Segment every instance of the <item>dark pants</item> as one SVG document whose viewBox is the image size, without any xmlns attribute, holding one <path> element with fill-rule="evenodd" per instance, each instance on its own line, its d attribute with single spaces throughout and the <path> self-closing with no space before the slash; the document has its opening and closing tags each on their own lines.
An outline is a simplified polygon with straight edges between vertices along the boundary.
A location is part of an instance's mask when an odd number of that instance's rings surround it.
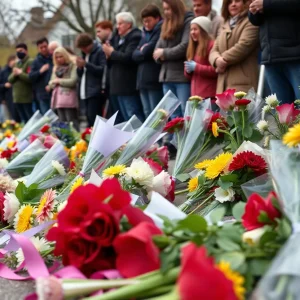
<svg viewBox="0 0 300 300">
<path fill-rule="evenodd" d="M 42 115 L 44 115 L 50 108 L 51 99 L 45 99 L 47 100 L 42 100 L 38 101 L 39 107 L 39 109 Z"/>
<path fill-rule="evenodd" d="M 76 130 L 79 131 L 80 128 L 79 127 L 78 110 L 74 108 L 58 108 L 57 111 L 59 118 L 60 121 L 63 122 L 68 122 L 68 123 L 72 122 Z"/>
<path fill-rule="evenodd" d="M 15 103 L 16 108 L 18 113 L 20 117 L 22 122 L 27 123 L 30 118 L 32 117 L 33 113 L 32 107 L 32 103 Z"/>
<path fill-rule="evenodd" d="M 7 100 L 6 103 L 8 109 L 12 119 L 17 122 L 21 122 L 21 120 L 16 108 L 16 106 L 13 102 L 12 100 Z"/>
<path fill-rule="evenodd" d="M 105 102 L 105 98 L 104 96 L 100 96 L 98 97 L 89 98 L 82 101 L 84 101 L 85 102 L 87 119 L 88 121 L 88 126 L 91 127 L 93 126 L 97 115 L 102 116 L 103 106 L 104 108 Z"/>
<path fill-rule="evenodd" d="M 293 103 L 295 100 L 300 99 L 300 92 L 299 88 L 300 82 L 300 60 L 295 62 L 281 63 L 269 65 L 266 65 L 266 77 L 268 81 L 271 91 L 271 93 L 276 93 L 278 99 L 283 103 Z"/>
<path fill-rule="evenodd" d="M 114 95 L 111 95 L 109 98 L 109 112 L 108 116 L 110 117 L 114 115 L 117 111 L 118 113 L 116 120 L 116 124 L 117 124 L 121 123 L 125 121 L 125 119 L 121 111 L 118 100 L 118 96 Z"/>
<path fill-rule="evenodd" d="M 143 111 L 146 118 L 150 115 L 155 108 L 163 97 L 163 93 L 162 89 L 158 90 L 142 89 L 140 91 L 140 95 L 143 108 Z"/>
<path fill-rule="evenodd" d="M 144 122 L 145 118 L 141 102 L 139 95 L 131 95 L 129 96 L 116 96 L 118 97 L 118 101 L 120 108 L 122 114 L 125 120 L 126 121 L 127 121 L 134 115 L 142 122 Z"/>
</svg>

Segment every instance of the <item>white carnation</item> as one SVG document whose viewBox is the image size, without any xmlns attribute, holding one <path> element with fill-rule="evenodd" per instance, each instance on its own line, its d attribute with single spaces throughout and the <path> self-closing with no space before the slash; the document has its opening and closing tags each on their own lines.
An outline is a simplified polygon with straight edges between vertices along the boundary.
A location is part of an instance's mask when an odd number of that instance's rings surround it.
<svg viewBox="0 0 300 300">
<path fill-rule="evenodd" d="M 262 133 L 263 133 L 268 130 L 269 126 L 267 121 L 263 120 L 262 120 L 258 122 L 257 125 L 258 130 Z"/>
<path fill-rule="evenodd" d="M 231 202 L 235 200 L 234 199 L 235 191 L 231 188 L 227 188 L 229 189 L 225 190 L 220 187 L 216 189 L 215 188 L 214 196 L 215 194 L 215 199 L 221 203 L 227 202 Z"/>
<path fill-rule="evenodd" d="M 11 224 L 13 221 L 15 216 L 19 209 L 20 203 L 18 199 L 15 195 L 15 194 L 10 193 L 6 193 L 4 197 L 4 209 L 3 207 L 4 215 L 4 220 Z"/>
<path fill-rule="evenodd" d="M 172 181 L 169 174 L 167 172 L 163 171 L 161 173 L 154 177 L 153 182 L 153 191 L 154 191 L 160 194 L 165 197 L 166 196 L 169 194 L 170 189 L 172 182 Z"/>
<path fill-rule="evenodd" d="M 65 176 L 66 174 L 66 173 L 65 169 L 63 165 L 57 161 L 52 160 L 54 161 L 52 161 L 52 166 L 61 176 Z"/>
<path fill-rule="evenodd" d="M 153 184 L 154 174 L 151 168 L 148 163 L 147 163 L 141 158 L 137 158 L 139 159 L 134 159 L 130 167 L 129 167 L 124 170 L 124 174 L 129 177 L 133 179 L 134 181 L 142 186 L 149 187 L 147 188 L 152 188 Z"/>
<path fill-rule="evenodd" d="M 279 101 L 276 94 L 271 94 L 270 96 L 266 97 L 265 101 L 270 107 L 274 108 L 278 106 L 279 105 Z"/>
</svg>

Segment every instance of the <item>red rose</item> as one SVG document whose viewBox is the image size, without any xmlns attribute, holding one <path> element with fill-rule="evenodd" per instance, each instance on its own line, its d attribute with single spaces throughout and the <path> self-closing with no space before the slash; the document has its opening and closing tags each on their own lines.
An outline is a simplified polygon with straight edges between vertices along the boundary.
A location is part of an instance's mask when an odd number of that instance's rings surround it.
<svg viewBox="0 0 300 300">
<path fill-rule="evenodd" d="M 163 171 L 163 169 L 160 164 L 149 158 L 143 158 L 144 161 L 149 165 L 153 172 L 155 176 L 159 174 Z"/>
<path fill-rule="evenodd" d="M 165 132 L 172 133 L 177 132 L 182 130 L 184 126 L 184 118 L 180 117 L 176 117 L 178 118 L 174 118 L 174 119 L 167 123 L 163 130 Z"/>
<path fill-rule="evenodd" d="M 297 117 L 300 113 L 300 110 L 296 109 L 295 108 L 294 103 L 290 104 L 284 104 L 277 107 L 276 108 L 278 115 L 280 123 L 285 124 L 290 124 L 295 121 Z"/>
<path fill-rule="evenodd" d="M 233 282 L 226 278 L 222 272 L 215 267 L 213 258 L 207 257 L 206 250 L 204 247 L 199 248 L 194 244 L 190 243 L 182 249 L 181 269 L 177 283 L 179 287 L 180 299 L 185 300 L 205 299 L 214 300 L 237 300 L 237 296 L 235 294 L 233 286 Z"/>
<path fill-rule="evenodd" d="M 34 134 L 33 134 L 31 135 L 30 135 L 29 139 L 29 143 L 33 143 L 35 140 L 39 138 L 39 136 Z"/>
<path fill-rule="evenodd" d="M 167 146 L 164 146 L 159 148 L 158 147 L 157 152 L 158 158 L 165 170 L 168 170 L 168 168 L 169 154 Z"/>
<path fill-rule="evenodd" d="M 242 106 L 246 106 L 250 104 L 251 102 L 251 100 L 245 99 L 239 99 L 241 100 L 237 100 L 235 103 L 235 105 L 240 107 Z"/>
<path fill-rule="evenodd" d="M 242 220 L 243 226 L 249 231 L 262 227 L 267 223 L 260 222 L 259 217 L 262 212 L 266 213 L 270 221 L 266 224 L 270 224 L 274 223 L 276 218 L 280 218 L 281 214 L 273 205 L 271 200 L 274 198 L 277 198 L 275 193 L 273 192 L 268 195 L 267 199 L 263 199 L 262 197 L 257 194 L 251 195 L 247 202 L 244 215 L 242 216 Z"/>
<path fill-rule="evenodd" d="M 174 178 L 171 178 L 171 186 L 170 190 L 168 194 L 165 198 L 171 202 L 174 202 L 175 198 L 175 183 L 176 183 Z"/>
<path fill-rule="evenodd" d="M 4 217 L 4 202 L 5 200 L 4 195 L 1 191 L 0 193 L 0 222 L 3 223 L 1 224 L 6 223 Z"/>
<path fill-rule="evenodd" d="M 47 125 L 45 125 L 41 128 L 40 132 L 45 133 L 47 133 L 49 131 L 50 127 L 50 126 L 46 124 Z"/>
<path fill-rule="evenodd" d="M 234 95 L 236 90 L 234 89 L 228 89 L 221 94 L 217 94 L 216 97 L 217 98 L 216 103 L 220 108 L 220 109 L 225 111 L 232 110 L 234 107 L 236 99 L 237 100 L 235 96 Z"/>
<path fill-rule="evenodd" d="M 159 269 L 160 265 L 159 253 L 159 249 L 155 245 L 152 239 L 153 235 L 162 235 L 162 231 L 157 227 L 153 224 L 143 222 L 126 233 L 119 235 L 115 240 L 114 245 L 117 255 L 116 265 L 121 274 L 126 278 L 130 277 L 134 277 L 139 275 Z"/>
<path fill-rule="evenodd" d="M 50 135 L 49 135 L 45 137 L 44 142 L 45 143 L 43 143 L 46 148 L 49 149 L 56 143 L 57 139 L 56 139 Z"/>
</svg>

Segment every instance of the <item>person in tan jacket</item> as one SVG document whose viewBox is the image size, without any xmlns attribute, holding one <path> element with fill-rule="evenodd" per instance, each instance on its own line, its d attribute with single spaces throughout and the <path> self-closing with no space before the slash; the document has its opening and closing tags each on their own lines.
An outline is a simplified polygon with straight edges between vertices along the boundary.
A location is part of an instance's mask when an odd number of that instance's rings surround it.
<svg viewBox="0 0 300 300">
<path fill-rule="evenodd" d="M 215 67 L 218 74 L 217 93 L 221 93 L 230 88 L 236 89 L 238 91 L 247 91 L 252 88 L 257 89 L 259 72 L 258 61 L 258 28 L 252 25 L 248 19 L 247 13 L 249 4 L 249 2 L 245 0 L 224 0 L 222 8 L 222 14 L 224 21 L 219 35 L 210 54 L 209 60 L 211 65 Z"/>
</svg>

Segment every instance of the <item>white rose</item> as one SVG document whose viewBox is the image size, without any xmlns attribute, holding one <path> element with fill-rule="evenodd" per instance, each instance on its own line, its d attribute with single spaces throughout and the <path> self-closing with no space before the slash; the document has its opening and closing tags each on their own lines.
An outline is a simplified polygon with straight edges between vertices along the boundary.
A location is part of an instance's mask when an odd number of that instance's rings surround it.
<svg viewBox="0 0 300 300">
<path fill-rule="evenodd" d="M 10 193 L 6 193 L 4 197 L 5 198 L 4 203 L 4 209 L 3 207 L 4 215 L 4 220 L 11 224 L 13 221 L 15 216 L 19 209 L 20 204 L 18 199 L 15 195 L 15 194 Z"/>
<path fill-rule="evenodd" d="M 242 240 L 246 243 L 253 246 L 258 244 L 261 238 L 266 231 L 266 228 L 264 227 L 260 227 L 262 228 L 255 229 L 251 231 L 245 232 L 242 237 Z"/>
<path fill-rule="evenodd" d="M 163 196 L 167 196 L 169 193 L 172 181 L 171 180 L 170 176 L 167 172 L 163 171 L 158 175 L 153 178 L 153 191 L 154 191 L 162 195 Z"/>
<path fill-rule="evenodd" d="M 215 188 L 214 196 L 215 194 L 215 199 L 221 203 L 228 202 L 230 202 L 234 200 L 235 191 L 234 190 L 230 188 L 226 190 L 225 190 L 220 187 L 216 189 Z"/>
<path fill-rule="evenodd" d="M 137 158 L 139 159 L 134 159 L 130 167 L 129 167 L 124 170 L 124 174 L 129 177 L 133 179 L 134 179 L 134 181 L 142 186 L 152 188 L 153 184 L 153 182 L 154 174 L 151 168 L 142 158 Z"/>
<path fill-rule="evenodd" d="M 276 94 L 271 94 L 270 96 L 266 97 L 265 101 L 270 107 L 274 108 L 278 106 L 279 105 L 279 101 Z"/>
<path fill-rule="evenodd" d="M 263 133 L 268 130 L 269 126 L 267 121 L 263 120 L 262 120 L 258 122 L 257 125 L 258 130 L 262 133 Z"/>
</svg>

